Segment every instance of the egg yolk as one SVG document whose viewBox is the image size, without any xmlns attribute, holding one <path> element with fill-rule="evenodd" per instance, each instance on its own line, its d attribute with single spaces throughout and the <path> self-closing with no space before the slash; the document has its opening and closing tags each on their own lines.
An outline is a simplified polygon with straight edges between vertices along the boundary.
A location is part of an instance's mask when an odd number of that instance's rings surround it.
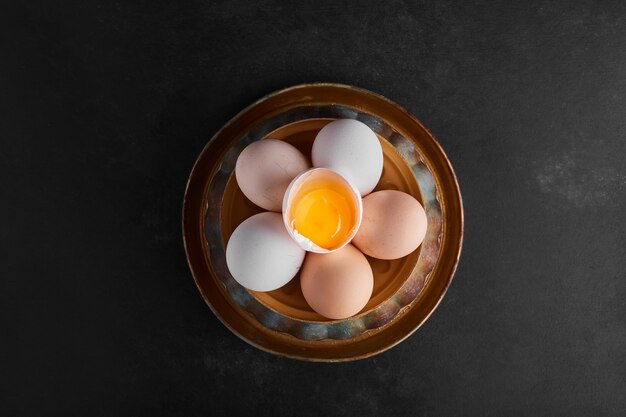
<svg viewBox="0 0 626 417">
<path fill-rule="evenodd" d="M 292 210 L 292 220 L 294 229 L 320 247 L 327 249 L 332 249 L 342 244 L 353 227 L 356 215 L 349 196 L 344 195 L 336 189 L 326 188 L 317 188 L 301 194 L 294 203 Z"/>
</svg>

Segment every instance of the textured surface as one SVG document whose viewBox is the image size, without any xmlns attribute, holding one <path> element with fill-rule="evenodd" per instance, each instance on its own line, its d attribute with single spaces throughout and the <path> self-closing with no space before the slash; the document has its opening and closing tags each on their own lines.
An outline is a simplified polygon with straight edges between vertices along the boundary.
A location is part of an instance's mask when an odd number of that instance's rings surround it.
<svg viewBox="0 0 626 417">
<path fill-rule="evenodd" d="M 482 2 L 364 2 L 350 7 L 322 0 L 289 6 L 287 2 L 166 2 L 101 2 L 20 4 L 19 9 L 0 10 L 0 111 L 0 213 L 3 245 L 0 254 L 0 406 L 3 415 L 231 415 L 236 412 L 270 412 L 274 415 L 591 415 L 622 415 L 626 407 L 626 227 L 623 223 L 626 204 L 626 7 L 623 2 Z M 389 97 L 416 115 L 440 141 L 456 169 L 464 198 L 466 219 L 464 248 L 456 278 L 438 310 L 414 336 L 389 352 L 361 362 L 330 365 L 295 362 L 261 353 L 238 340 L 211 315 L 195 288 L 185 262 L 180 233 L 181 198 L 190 167 L 209 136 L 240 109 L 269 91 L 296 83 L 318 80 L 356 84 Z"/>
</svg>

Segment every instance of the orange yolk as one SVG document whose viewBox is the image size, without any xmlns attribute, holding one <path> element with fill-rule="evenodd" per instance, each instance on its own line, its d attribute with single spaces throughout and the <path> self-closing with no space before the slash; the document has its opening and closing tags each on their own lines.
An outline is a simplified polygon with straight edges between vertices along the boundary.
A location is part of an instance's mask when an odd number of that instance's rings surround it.
<svg viewBox="0 0 626 417">
<path fill-rule="evenodd" d="M 316 188 L 303 193 L 297 197 L 293 203 L 291 212 L 293 228 L 300 234 L 307 238 L 320 247 L 327 249 L 333 249 L 344 243 L 346 238 L 350 233 L 354 225 L 356 214 L 353 202 L 345 189 L 334 187 L 332 188 Z"/>
</svg>

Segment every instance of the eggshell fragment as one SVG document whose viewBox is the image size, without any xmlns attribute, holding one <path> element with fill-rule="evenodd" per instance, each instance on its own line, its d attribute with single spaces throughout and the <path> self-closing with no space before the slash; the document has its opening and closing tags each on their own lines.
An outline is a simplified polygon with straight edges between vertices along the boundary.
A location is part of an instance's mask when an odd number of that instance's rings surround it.
<svg viewBox="0 0 626 417">
<path fill-rule="evenodd" d="M 266 139 L 249 144 L 241 153 L 237 160 L 235 170 L 236 180 L 244 195 L 255 204 L 267 210 L 280 212 L 284 194 L 291 181 L 300 173 L 308 169 L 310 165 L 306 157 L 295 147 L 285 142 L 271 139 Z"/>
<path fill-rule="evenodd" d="M 359 121 L 351 119 L 340 119 L 332 122 L 323 127 L 317 135 L 312 148 L 312 162 L 315 167 L 325 167 L 338 171 L 347 176 L 350 181 L 357 187 L 362 196 L 369 194 L 376 186 L 381 177 L 383 166 L 383 154 L 381 145 L 375 133 L 366 125 Z"/>
<path fill-rule="evenodd" d="M 427 229 L 427 218 L 423 207 L 415 198 L 408 194 L 394 190 L 383 190 L 371 194 L 363 199 L 363 217 L 360 229 L 354 238 L 353 243 L 364 253 L 375 258 L 390 260 L 404 257 L 417 249 L 424 239 Z"/>
<path fill-rule="evenodd" d="M 281 287 L 290 281 L 298 272 L 304 259 L 305 252 L 290 236 L 283 223 L 282 217 L 279 213 L 265 212 L 254 215 L 247 219 L 238 226 L 231 236 L 227 244 L 226 255 L 227 266 L 233 277 L 238 283 L 249 289 L 257 291 L 271 291 Z"/>
<path fill-rule="evenodd" d="M 318 313 L 325 317 L 333 319 L 344 319 L 352 316 L 360 312 L 370 299 L 373 289 L 373 275 L 371 267 L 363 254 L 350 244 L 337 251 L 326 254 L 308 253 L 301 271 L 301 288 L 304 296 L 309 305 Z"/>
</svg>

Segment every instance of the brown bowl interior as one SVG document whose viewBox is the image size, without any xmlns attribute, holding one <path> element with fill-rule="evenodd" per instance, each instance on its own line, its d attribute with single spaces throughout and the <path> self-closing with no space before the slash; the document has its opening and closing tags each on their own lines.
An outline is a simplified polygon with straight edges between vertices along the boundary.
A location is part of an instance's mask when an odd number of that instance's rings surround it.
<svg viewBox="0 0 626 417">
<path fill-rule="evenodd" d="M 372 297 L 361 313 L 373 309 L 395 293 L 409 276 L 419 258 L 420 248 L 407 256 L 396 260 L 383 260 L 367 257 L 374 273 L 374 285 Z M 288 317 L 310 321 L 329 321 L 309 307 L 301 292 L 299 274 L 287 284 L 278 290 L 263 293 L 250 291 L 251 294 L 268 307 Z M 420 191 L 409 166 L 391 144 L 379 137 L 384 152 L 384 165 L 381 179 L 374 191 L 391 189 L 406 192 L 422 202 Z M 247 218 L 264 210 L 254 204 L 244 196 L 237 184 L 234 173 L 230 176 L 224 193 L 221 209 L 221 223 L 222 237 L 224 246 L 236 227 Z M 319 130 L 332 119 L 309 119 L 283 126 L 268 134 L 265 138 L 280 139 L 293 145 L 309 157 L 314 138 Z"/>
</svg>

